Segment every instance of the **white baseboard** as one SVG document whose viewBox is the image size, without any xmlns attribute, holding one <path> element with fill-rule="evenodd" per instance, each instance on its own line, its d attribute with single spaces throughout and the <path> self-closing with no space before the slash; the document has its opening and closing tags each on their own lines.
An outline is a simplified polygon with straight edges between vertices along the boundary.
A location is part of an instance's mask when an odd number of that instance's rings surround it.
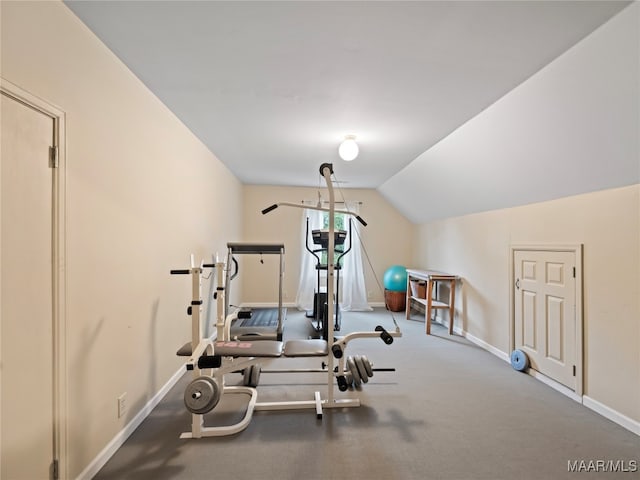
<svg viewBox="0 0 640 480">
<path fill-rule="evenodd" d="M 548 386 L 576 401 L 582 404 L 582 398 L 572 390 L 556 381 L 532 369 L 528 369 L 527 373 Z M 472 335 L 458 327 L 454 327 L 454 332 L 463 336 L 473 343 L 477 345 L 491 353 L 507 363 L 511 363 L 510 355 L 509 354 L 478 338 Z"/>
<path fill-rule="evenodd" d="M 473 343 L 484 349 L 501 359 L 507 362 L 510 362 L 510 356 L 508 353 L 504 352 L 490 344 L 482 340 L 463 330 L 459 327 L 454 327 L 454 332 L 464 337 Z"/>
<path fill-rule="evenodd" d="M 640 422 L 633 419 L 593 399 L 586 395 L 583 395 L 583 405 L 610 420 L 620 425 L 639 436 L 640 436 Z"/>
<path fill-rule="evenodd" d="M 278 304 L 277 302 L 244 302 L 239 306 L 243 307 L 254 308 L 277 308 Z M 374 308 L 379 307 L 385 307 L 385 302 L 368 302 L 369 306 Z M 283 307 L 295 309 L 298 309 L 297 305 L 293 302 L 283 302 Z"/>
<path fill-rule="evenodd" d="M 586 395 L 580 396 L 567 387 L 532 369 L 528 369 L 527 373 L 543 383 L 570 398 L 619 425 L 640 436 L 640 422 L 633 419 L 593 399 Z M 463 330 L 459 327 L 454 327 L 454 332 L 466 338 L 471 342 L 490 352 L 510 364 L 510 355 L 504 352 L 476 337 Z M 444 325 L 444 322 L 437 322 Z"/>
<path fill-rule="evenodd" d="M 81 473 L 76 478 L 76 480 L 89 480 L 95 476 L 99 471 L 138 427 L 183 375 L 186 372 L 183 365 L 178 370 L 158 392 L 147 403 L 132 419 L 107 445 Z"/>
<path fill-rule="evenodd" d="M 549 377 L 531 368 L 529 368 L 526 373 L 540 381 L 546 385 L 561 393 L 579 403 L 583 403 L 583 398 L 574 391 Z"/>
</svg>

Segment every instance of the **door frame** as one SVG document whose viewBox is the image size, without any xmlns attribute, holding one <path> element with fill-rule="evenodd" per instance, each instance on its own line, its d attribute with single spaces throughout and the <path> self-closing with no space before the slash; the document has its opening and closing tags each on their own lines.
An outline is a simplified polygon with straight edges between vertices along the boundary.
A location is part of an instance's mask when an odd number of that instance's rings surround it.
<svg viewBox="0 0 640 480">
<path fill-rule="evenodd" d="M 0 92 L 17 101 L 51 118 L 53 122 L 53 131 L 52 146 L 57 148 L 58 166 L 52 169 L 52 307 L 53 335 L 53 411 L 54 445 L 53 460 L 57 462 L 57 478 L 66 479 L 68 474 L 67 393 L 68 382 L 67 373 L 66 285 L 66 117 L 64 111 L 39 97 L 28 92 L 0 76 Z"/>
<path fill-rule="evenodd" d="M 509 256 L 509 306 L 510 316 L 509 329 L 510 351 L 515 349 L 515 285 L 514 281 L 515 265 L 515 251 L 546 251 L 573 252 L 576 260 L 575 289 L 576 343 L 576 388 L 575 392 L 558 383 L 551 386 L 564 393 L 570 392 L 575 395 L 568 394 L 572 397 L 577 396 L 580 402 L 583 394 L 584 373 L 583 356 L 584 358 L 583 317 L 583 244 L 511 244 Z M 545 383 L 556 382 L 544 376 Z"/>
</svg>

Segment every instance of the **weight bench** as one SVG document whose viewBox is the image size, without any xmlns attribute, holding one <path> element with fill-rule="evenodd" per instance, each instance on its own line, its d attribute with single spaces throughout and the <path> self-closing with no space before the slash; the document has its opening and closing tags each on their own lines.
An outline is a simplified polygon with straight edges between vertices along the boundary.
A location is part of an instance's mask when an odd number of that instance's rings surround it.
<svg viewBox="0 0 640 480">
<path fill-rule="evenodd" d="M 350 340 L 380 337 L 385 344 L 391 344 L 394 338 L 402 335 L 394 318 L 395 331 L 389 333 L 381 326 L 376 326 L 374 331 L 352 332 L 339 339 L 334 337 L 334 283 L 329 281 L 327 287 L 327 330 L 324 340 L 294 340 L 283 345 L 281 334 L 274 339 L 262 340 L 258 346 L 251 338 L 244 341 L 230 341 L 233 337 L 230 332 L 233 314 L 229 314 L 230 288 L 232 278 L 238 274 L 238 264 L 232 253 L 280 253 L 280 262 L 278 307 L 282 307 L 282 290 L 284 245 L 264 245 L 228 244 L 229 252 L 226 264 L 217 260 L 215 264 L 203 264 L 196 266 L 192 255 L 190 269 L 172 270 L 171 274 L 192 274 L 192 300 L 187 313 L 192 316 L 191 341 L 177 353 L 188 357 L 186 368 L 193 371 L 193 379 L 185 389 L 184 398 L 185 405 L 192 415 L 191 430 L 182 434 L 180 438 L 197 438 L 232 435 L 246 429 L 255 411 L 276 411 L 300 409 L 315 409 L 317 418 L 322 418 L 323 408 L 338 409 L 360 406 L 360 398 L 335 398 L 334 391 L 336 381 L 340 391 L 344 392 L 352 385 L 357 388 L 360 382 L 366 383 L 373 371 L 372 365 L 365 356 L 345 357 L 345 350 Z M 314 400 L 304 400 L 257 402 L 258 393 L 255 387 L 260 371 L 260 355 L 267 358 L 303 356 L 324 356 L 327 360 L 320 371 L 326 375 L 327 396 L 323 399 L 319 391 L 314 392 Z M 218 342 L 203 337 L 200 315 L 202 309 L 201 280 L 203 268 L 216 268 L 217 285 L 216 290 L 217 309 L 216 324 Z M 233 425 L 205 426 L 204 416 L 214 408 L 223 396 L 229 394 L 248 396 L 247 406 L 243 419 Z M 320 173 L 325 179 L 329 193 L 329 209 L 319 207 L 315 209 L 329 212 L 328 250 L 327 254 L 328 276 L 332 277 L 335 265 L 334 250 L 334 217 L 336 213 L 332 179 L 333 167 L 331 163 L 323 163 L 320 167 Z M 244 376 L 244 385 L 224 385 L 224 375 L 241 371 Z M 263 215 L 282 205 L 305 208 L 301 205 L 290 203 L 279 203 L 262 210 Z M 339 213 L 353 215 L 352 211 L 340 210 Z M 367 225 L 360 217 L 356 216 L 362 224 Z M 280 310 L 279 322 L 284 320 Z M 232 275 L 232 262 L 236 269 Z M 311 372 L 308 368 L 300 371 Z M 334 369 L 334 359 L 338 362 Z"/>
<path fill-rule="evenodd" d="M 283 347 L 283 342 L 279 341 L 262 340 L 253 342 L 251 341 L 216 341 L 212 343 L 214 351 L 214 357 L 256 357 L 275 358 L 283 356 L 288 357 L 323 357 L 328 355 L 329 351 L 327 341 L 320 339 L 310 339 L 308 340 L 300 339 L 298 340 L 288 340 Z M 192 345 L 189 341 L 176 352 L 178 356 L 192 357 Z"/>
</svg>

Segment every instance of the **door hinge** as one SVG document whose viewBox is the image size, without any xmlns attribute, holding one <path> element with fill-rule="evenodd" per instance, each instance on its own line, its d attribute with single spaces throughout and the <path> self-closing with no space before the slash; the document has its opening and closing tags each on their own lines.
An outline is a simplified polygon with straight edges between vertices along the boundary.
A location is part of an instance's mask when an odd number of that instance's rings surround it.
<svg viewBox="0 0 640 480">
<path fill-rule="evenodd" d="M 50 147 L 49 148 L 49 167 L 52 168 L 58 168 L 59 164 L 59 158 L 58 147 L 56 146 L 52 146 Z"/>
<path fill-rule="evenodd" d="M 573 270 L 573 278 L 576 278 L 576 268 L 574 265 Z"/>
<path fill-rule="evenodd" d="M 52 479 L 54 480 L 58 480 L 59 478 L 59 461 L 56 459 L 54 459 L 52 463 Z"/>
<path fill-rule="evenodd" d="M 576 374 L 576 367 L 577 366 L 573 365 L 573 375 L 575 378 Z"/>
</svg>

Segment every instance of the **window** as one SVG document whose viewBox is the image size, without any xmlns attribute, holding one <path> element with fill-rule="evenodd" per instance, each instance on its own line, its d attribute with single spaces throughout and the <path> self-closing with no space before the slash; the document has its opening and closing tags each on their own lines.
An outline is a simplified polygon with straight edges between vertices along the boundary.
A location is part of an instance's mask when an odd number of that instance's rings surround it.
<svg viewBox="0 0 640 480">
<path fill-rule="evenodd" d="M 335 213 L 335 219 L 334 226 L 336 231 L 339 230 L 347 231 L 347 221 L 344 213 Z M 323 229 L 329 229 L 329 212 L 322 212 Z M 325 250 L 321 255 L 320 259 L 322 265 L 327 265 L 327 253 Z M 342 253 L 346 247 L 343 245 L 339 245 L 335 247 L 336 256 Z M 344 258 L 339 261 L 340 266 L 343 266 Z"/>
</svg>

